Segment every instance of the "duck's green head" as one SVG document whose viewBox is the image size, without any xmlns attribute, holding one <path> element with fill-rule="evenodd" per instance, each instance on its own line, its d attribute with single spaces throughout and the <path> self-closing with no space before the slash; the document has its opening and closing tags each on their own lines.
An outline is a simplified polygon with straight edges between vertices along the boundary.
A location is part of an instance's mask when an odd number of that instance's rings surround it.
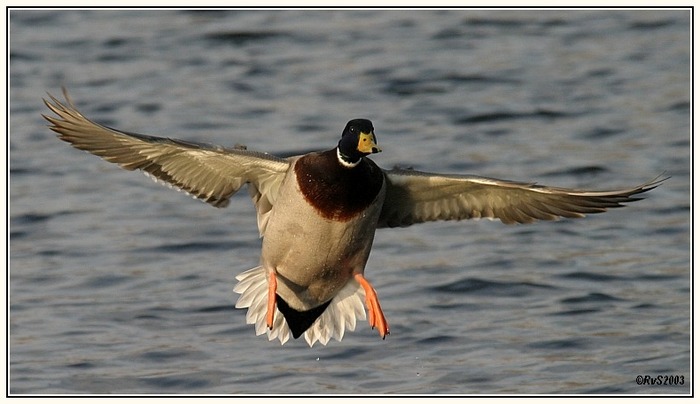
<svg viewBox="0 0 700 404">
<path fill-rule="evenodd" d="M 340 155 L 344 162 L 352 164 L 358 163 L 361 158 L 370 154 L 381 152 L 381 150 L 377 145 L 376 138 L 372 122 L 366 119 L 354 119 L 349 121 L 343 131 L 342 136 L 338 144 L 338 150 Z"/>
</svg>

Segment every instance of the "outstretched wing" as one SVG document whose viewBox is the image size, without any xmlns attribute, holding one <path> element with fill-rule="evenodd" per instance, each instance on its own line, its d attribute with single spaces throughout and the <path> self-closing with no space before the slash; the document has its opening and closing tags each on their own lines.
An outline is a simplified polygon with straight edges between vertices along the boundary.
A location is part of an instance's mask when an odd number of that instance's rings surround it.
<svg viewBox="0 0 700 404">
<path fill-rule="evenodd" d="M 619 207 L 623 204 L 641 199 L 633 196 L 653 189 L 666 179 L 658 177 L 650 182 L 631 188 L 609 191 L 589 191 L 541 186 L 533 183 L 523 183 L 473 176 L 443 175 L 410 170 L 393 169 L 385 172 L 387 186 L 386 197 L 379 220 L 379 227 L 404 227 L 428 221 L 486 218 L 499 219 L 506 224 L 519 223 L 529 223 L 538 220 L 553 220 L 560 217 L 575 218 L 582 217 L 586 214 L 605 212 L 608 208 Z"/>
<path fill-rule="evenodd" d="M 87 151 L 128 170 L 141 170 L 154 178 L 184 191 L 216 207 L 226 207 L 230 199 L 246 182 L 251 185 L 250 193 L 258 207 L 269 210 L 274 203 L 281 183 L 289 167 L 289 161 L 268 154 L 246 150 L 139 134 L 117 130 L 91 121 L 79 112 L 64 89 L 65 103 L 50 95 L 50 100 L 43 101 L 58 117 L 44 116 L 50 123 L 50 128 L 58 134 L 60 139 L 66 141 L 76 148 Z M 259 220 L 261 212 L 258 208 Z M 261 226 L 261 234 L 265 226 Z"/>
</svg>

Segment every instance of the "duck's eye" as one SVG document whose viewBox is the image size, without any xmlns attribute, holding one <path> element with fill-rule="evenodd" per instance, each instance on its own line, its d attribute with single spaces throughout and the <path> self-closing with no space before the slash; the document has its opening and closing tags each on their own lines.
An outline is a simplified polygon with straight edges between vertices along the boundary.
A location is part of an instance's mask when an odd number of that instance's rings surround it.
<svg viewBox="0 0 700 404">
<path fill-rule="evenodd" d="M 349 132 L 353 134 L 357 133 L 356 132 L 356 128 L 353 126 L 352 125 L 349 129 Z"/>
</svg>

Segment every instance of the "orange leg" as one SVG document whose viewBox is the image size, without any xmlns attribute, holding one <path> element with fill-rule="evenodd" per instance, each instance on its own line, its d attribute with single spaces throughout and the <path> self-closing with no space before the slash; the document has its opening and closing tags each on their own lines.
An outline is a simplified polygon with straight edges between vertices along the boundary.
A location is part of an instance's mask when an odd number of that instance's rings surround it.
<svg viewBox="0 0 700 404">
<path fill-rule="evenodd" d="M 266 322 L 268 329 L 272 329 L 276 305 L 276 293 L 277 285 L 276 276 L 275 272 L 270 272 L 268 279 L 268 298 L 267 311 Z"/>
<path fill-rule="evenodd" d="M 383 340 L 389 333 L 389 327 L 381 308 L 378 299 L 375 289 L 371 285 L 364 277 L 362 274 L 358 273 L 353 275 L 363 288 L 366 296 L 366 304 L 369 316 L 368 322 L 373 329 L 376 327 Z"/>
</svg>

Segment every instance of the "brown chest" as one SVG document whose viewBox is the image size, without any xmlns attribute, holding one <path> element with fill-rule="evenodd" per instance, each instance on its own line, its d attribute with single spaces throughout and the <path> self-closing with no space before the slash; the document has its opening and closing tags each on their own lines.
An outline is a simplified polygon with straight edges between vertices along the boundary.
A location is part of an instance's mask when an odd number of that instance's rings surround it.
<svg viewBox="0 0 700 404">
<path fill-rule="evenodd" d="M 382 188 L 384 177 L 382 170 L 371 161 L 365 158 L 355 168 L 345 168 L 338 163 L 335 150 L 325 152 L 306 155 L 298 160 L 294 168 L 299 188 L 305 199 L 322 217 L 336 221 L 347 221 L 366 210 L 375 200 Z"/>
</svg>

